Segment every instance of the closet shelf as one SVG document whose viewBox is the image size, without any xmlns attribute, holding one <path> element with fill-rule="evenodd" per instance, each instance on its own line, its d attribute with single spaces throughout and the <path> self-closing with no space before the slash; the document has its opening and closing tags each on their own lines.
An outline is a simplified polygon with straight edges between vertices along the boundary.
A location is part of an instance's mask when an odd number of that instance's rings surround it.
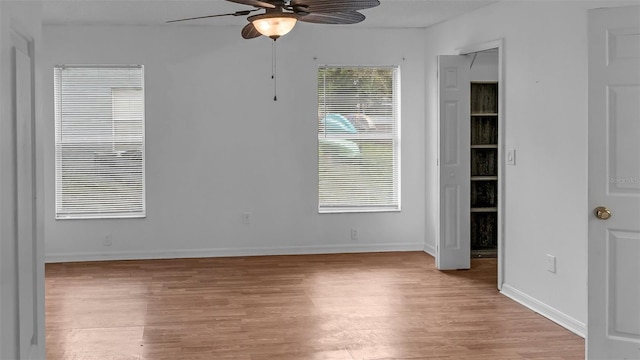
<svg viewBox="0 0 640 360">
<path fill-rule="evenodd" d="M 477 212 L 475 213 L 482 212 L 497 212 L 497 207 L 485 207 L 481 208 L 479 207 L 477 208 L 471 208 L 471 211 L 472 213 Z"/>
<path fill-rule="evenodd" d="M 471 248 L 477 250 L 497 249 L 498 215 L 499 204 L 498 193 L 498 155 L 499 149 L 498 122 L 499 118 L 498 93 L 498 82 L 471 82 L 470 107 L 470 188 L 470 220 Z"/>
<path fill-rule="evenodd" d="M 499 115 L 496 113 L 471 113 L 471 116 L 484 116 L 488 117 L 489 116 L 493 116 L 497 117 Z"/>
<path fill-rule="evenodd" d="M 498 145 L 496 144 L 483 144 L 481 145 L 470 145 L 471 149 L 497 149 L 498 147 Z"/>
<path fill-rule="evenodd" d="M 498 177 L 496 176 L 471 176 L 471 181 L 481 181 L 494 180 L 498 180 Z"/>
</svg>

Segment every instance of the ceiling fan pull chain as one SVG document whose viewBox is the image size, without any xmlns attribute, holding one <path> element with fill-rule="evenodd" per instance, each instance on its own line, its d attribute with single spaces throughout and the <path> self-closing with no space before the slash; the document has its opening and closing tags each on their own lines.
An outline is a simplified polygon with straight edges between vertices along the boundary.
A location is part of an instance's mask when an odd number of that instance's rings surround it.
<svg viewBox="0 0 640 360">
<path fill-rule="evenodd" d="M 277 66 L 276 45 L 276 41 L 274 38 L 272 45 L 272 78 L 274 81 L 274 101 L 277 101 Z"/>
<path fill-rule="evenodd" d="M 274 39 L 272 43 L 272 78 L 274 82 L 274 101 L 277 101 L 277 66 L 276 45 L 276 40 Z"/>
</svg>

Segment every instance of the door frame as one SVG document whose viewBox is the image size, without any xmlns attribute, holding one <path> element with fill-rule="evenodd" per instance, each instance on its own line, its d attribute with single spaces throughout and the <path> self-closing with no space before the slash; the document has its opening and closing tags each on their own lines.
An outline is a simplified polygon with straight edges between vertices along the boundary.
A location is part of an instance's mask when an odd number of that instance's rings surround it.
<svg viewBox="0 0 640 360">
<path fill-rule="evenodd" d="M 498 290 L 502 289 L 504 277 L 504 217 L 505 195 L 504 187 L 505 167 L 504 155 L 505 137 L 504 116 L 505 104 L 504 63 L 503 59 L 504 55 L 504 39 L 501 38 L 496 40 L 481 43 L 477 43 L 462 47 L 456 50 L 457 55 L 466 55 L 493 49 L 498 49 L 498 160 L 498 212 L 497 216 L 498 226 L 497 253 L 498 270 L 497 273 L 497 286 Z"/>
<path fill-rule="evenodd" d="M 45 331 L 39 325 L 39 318 L 44 316 L 39 305 L 40 298 L 44 297 L 40 284 L 40 262 L 38 238 L 38 216 L 36 168 L 36 94 L 35 87 L 36 75 L 34 39 L 17 24 L 11 24 L 9 34 L 12 46 L 11 57 L 12 77 L 11 81 L 12 117 L 15 122 L 15 156 L 18 163 L 15 169 L 17 209 L 18 222 L 16 242 L 17 256 L 18 307 L 19 321 L 18 325 L 19 355 L 21 359 L 31 359 L 37 357 L 41 340 L 40 332 Z M 29 124 L 27 133 L 20 134 L 21 125 L 18 114 L 19 110 L 18 73 L 18 53 L 25 55 L 28 59 L 29 82 L 22 85 L 28 87 L 29 97 L 29 118 L 25 119 Z M 24 240 L 20 234 L 22 221 L 28 221 L 31 245 L 27 248 L 28 258 L 24 258 L 23 250 Z M 21 179 L 20 162 L 21 155 L 28 164 L 29 181 L 25 185 Z M 21 200 L 21 186 L 26 187 L 26 194 L 30 203 L 29 211 L 25 214 L 20 211 L 20 204 L 24 204 L 24 199 Z M 22 346 L 24 331 L 32 336 L 28 340 L 28 349 Z M 34 317 L 30 324 L 25 324 L 25 312 Z M 23 294 L 23 286 L 26 281 L 28 294 Z M 23 297 L 27 297 L 28 308 L 23 309 L 25 303 Z M 21 148 L 25 141 L 28 146 L 28 151 Z M 23 260 L 27 263 L 28 273 L 23 267 Z M 23 215 L 27 220 L 20 219 Z"/>
<path fill-rule="evenodd" d="M 7 131 L 0 137 L 0 143 L 7 142 L 0 151 L 4 160 L 14 164 L 8 167 L 0 182 L 7 181 L 0 191 L 16 204 L 7 204 L 2 210 L 3 233 L 10 235 L 0 238 L 1 256 L 7 263 L 0 271 L 2 278 L 8 282 L 7 287 L 1 294 L 0 317 L 5 320 L 0 327 L 0 331 L 3 335 L 0 341 L 0 357 L 27 359 L 39 359 L 45 357 L 44 295 L 44 243 L 43 200 L 42 193 L 44 180 L 40 171 L 42 164 L 42 135 L 38 130 L 41 124 L 40 95 L 38 88 L 40 73 L 37 58 L 39 52 L 41 37 L 41 4 L 34 2 L 0 3 L 0 29 L 2 40 L 0 47 L 0 71 L 3 79 L 0 102 L 3 109 L 0 113 L 0 127 Z M 18 213 L 19 189 L 19 168 L 15 163 L 19 160 L 19 153 L 24 154 L 25 141 L 18 137 L 19 120 L 17 116 L 17 100 L 16 85 L 19 80 L 17 70 L 17 53 L 27 56 L 28 60 L 22 69 L 28 71 L 30 79 L 28 83 L 20 82 L 21 86 L 29 87 L 29 116 L 30 129 L 20 134 L 28 138 L 30 181 L 28 195 L 32 208 L 20 215 Z M 30 220 L 32 243 L 26 262 L 32 271 L 27 277 L 33 276 L 33 282 L 22 288 L 33 294 L 33 303 L 26 305 L 20 302 L 20 283 L 25 279 L 18 270 L 22 259 L 18 241 L 19 217 Z M 30 313 L 34 317 L 24 322 L 20 316 L 21 310 Z M 20 338 L 26 334 L 27 341 L 22 343 Z"/>
</svg>

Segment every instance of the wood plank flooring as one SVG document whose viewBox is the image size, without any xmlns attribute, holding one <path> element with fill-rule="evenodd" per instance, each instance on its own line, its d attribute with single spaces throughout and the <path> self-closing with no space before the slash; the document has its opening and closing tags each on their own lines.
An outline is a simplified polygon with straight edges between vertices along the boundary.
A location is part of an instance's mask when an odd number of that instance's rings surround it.
<svg viewBox="0 0 640 360">
<path fill-rule="evenodd" d="M 496 288 L 496 259 L 474 259 L 469 271 L 440 272 L 435 269 L 433 257 L 421 252 L 251 257 L 46 264 L 46 342 L 48 359 L 112 360 L 117 359 L 245 359 L 249 360 L 354 359 L 483 359 L 490 360 L 537 359 L 584 359 L 584 340 L 552 322 L 499 294 Z"/>
</svg>

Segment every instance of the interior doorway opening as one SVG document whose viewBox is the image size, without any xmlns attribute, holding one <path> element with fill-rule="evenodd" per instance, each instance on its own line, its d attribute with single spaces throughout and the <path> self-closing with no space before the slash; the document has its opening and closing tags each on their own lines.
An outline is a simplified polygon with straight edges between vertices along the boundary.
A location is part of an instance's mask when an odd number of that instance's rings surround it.
<svg viewBox="0 0 640 360">
<path fill-rule="evenodd" d="M 499 163 L 498 151 L 499 147 L 499 56 L 498 48 L 490 49 L 469 54 L 472 58 L 470 68 L 470 117 L 469 121 L 470 133 L 470 230 L 470 253 L 472 258 L 496 258 L 498 250 L 498 221 L 499 197 L 498 193 Z"/>
<path fill-rule="evenodd" d="M 482 229 L 482 224 L 471 225 L 489 234 L 479 236 L 487 241 L 488 249 L 482 249 L 481 246 L 471 252 L 471 258 L 493 257 L 497 258 L 497 288 L 501 290 L 504 277 L 504 206 L 505 202 L 504 187 L 504 177 L 506 160 L 505 156 L 504 133 L 505 126 L 504 111 L 504 97 L 503 58 L 504 51 L 503 40 L 499 39 L 491 42 L 470 45 L 458 50 L 458 54 L 472 57 L 470 73 L 470 83 L 495 83 L 496 99 L 496 113 L 494 117 L 496 122 L 497 141 L 495 145 L 496 162 L 495 169 L 496 173 L 495 184 L 495 222 L 489 223 L 486 228 Z M 476 231 L 472 227 L 471 232 Z"/>
<path fill-rule="evenodd" d="M 439 216 L 436 249 L 436 267 L 440 270 L 458 270 L 471 268 L 471 203 L 475 201 L 473 212 L 477 219 L 473 226 L 477 228 L 485 228 L 487 242 L 493 247 L 498 268 L 497 287 L 501 289 L 503 280 L 504 250 L 504 213 L 504 130 L 503 108 L 504 104 L 503 51 L 503 39 L 486 43 L 473 45 L 458 50 L 456 55 L 438 55 L 438 188 Z M 483 138 L 486 134 L 487 138 L 472 142 L 471 129 L 471 84 L 475 83 L 480 87 L 492 88 L 491 101 L 481 101 L 480 104 L 491 104 L 492 109 L 485 109 L 474 114 L 478 121 L 477 127 L 490 129 L 479 133 L 478 137 Z M 471 198 L 472 181 L 477 188 L 475 200 Z M 471 160 L 472 152 L 478 156 L 474 165 Z M 491 168 L 490 172 L 483 173 L 482 168 Z M 482 217 L 493 217 L 493 221 L 486 221 Z M 491 127 L 482 124 L 493 122 Z M 490 153 L 491 157 L 481 157 Z"/>
</svg>

